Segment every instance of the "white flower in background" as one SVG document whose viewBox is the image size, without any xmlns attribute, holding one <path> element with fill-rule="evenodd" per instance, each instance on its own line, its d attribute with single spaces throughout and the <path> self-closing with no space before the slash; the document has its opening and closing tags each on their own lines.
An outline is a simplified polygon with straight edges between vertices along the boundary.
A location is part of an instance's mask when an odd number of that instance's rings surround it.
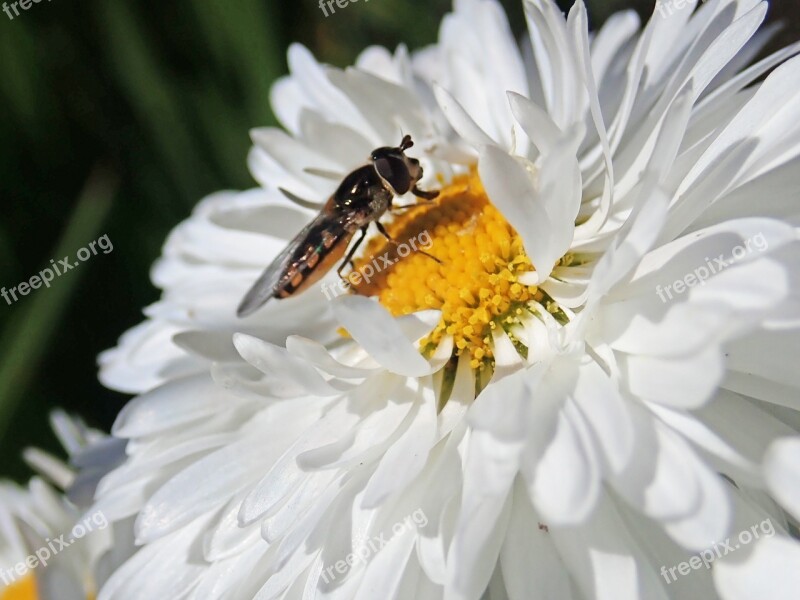
<svg viewBox="0 0 800 600">
<path fill-rule="evenodd" d="M 113 538 L 109 522 L 101 512 L 83 513 L 80 506 L 66 499 L 60 491 L 70 487 L 82 487 L 77 480 L 88 482 L 97 477 L 102 469 L 98 466 L 120 457 L 114 450 L 120 442 L 89 428 L 57 410 L 52 414 L 51 421 L 55 432 L 72 459 L 84 469 L 79 477 L 74 469 L 57 458 L 37 449 L 26 449 L 24 457 L 42 476 L 31 479 L 26 489 L 13 483 L 0 481 L 0 600 L 91 600 L 109 573 L 132 553 L 132 545 L 124 542 L 130 523 L 119 527 L 122 537 Z"/>
<path fill-rule="evenodd" d="M 416 54 L 370 47 L 347 71 L 322 66 L 298 45 L 289 50 L 291 75 L 274 86 L 273 107 L 287 130 L 254 130 L 250 167 L 264 190 L 210 197 L 171 236 L 153 277 L 165 294 L 142 325 L 102 358 L 104 381 L 116 388 L 144 392 L 119 415 L 113 434 L 128 441 L 126 462 L 99 481 L 95 508 L 120 523 L 135 517 L 139 550 L 101 589 L 100 600 L 167 598 L 424 598 L 452 600 L 558 598 L 794 598 L 800 582 L 800 546 L 791 536 L 800 518 L 800 372 L 795 366 L 800 325 L 797 191 L 800 187 L 800 63 L 796 45 L 749 66 L 771 32 L 756 33 L 767 9 L 764 2 L 719 0 L 641 25 L 631 11 L 615 15 L 590 40 L 584 6 L 577 2 L 565 19 L 548 0 L 525 0 L 530 35 L 518 50 L 499 5 L 489 0 L 460 0 L 442 25 L 439 43 Z M 234 311 L 244 291 L 312 213 L 294 207 L 277 190 L 320 201 L 376 147 L 399 143 L 401 131 L 412 135 L 426 174 L 421 187 L 442 189 L 436 204 L 396 214 L 386 226 L 398 241 L 429 231 L 435 261 L 419 253 L 403 258 L 349 295 L 327 302 L 319 286 L 237 322 Z M 684 575 L 674 566 L 766 520 L 773 532 Z M 387 248 L 378 234 L 355 264 L 361 272 Z"/>
</svg>

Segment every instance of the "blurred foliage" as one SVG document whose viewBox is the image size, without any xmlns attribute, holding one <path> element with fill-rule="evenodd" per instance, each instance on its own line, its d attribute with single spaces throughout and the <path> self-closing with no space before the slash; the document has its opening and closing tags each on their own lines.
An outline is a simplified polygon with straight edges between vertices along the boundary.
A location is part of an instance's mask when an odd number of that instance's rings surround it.
<svg viewBox="0 0 800 600">
<path fill-rule="evenodd" d="M 107 429 L 127 398 L 102 388 L 96 380 L 96 353 L 113 345 L 123 331 L 141 320 L 141 308 L 157 299 L 158 293 L 148 282 L 148 272 L 167 233 L 202 196 L 218 189 L 252 187 L 245 160 L 251 127 L 276 124 L 268 103 L 271 83 L 286 71 L 285 54 L 290 42 L 304 43 L 323 61 L 344 67 L 366 46 L 377 43 L 391 48 L 403 42 L 413 49 L 435 42 L 439 21 L 450 7 L 450 0 L 375 0 L 351 4 L 326 18 L 314 0 L 281 3 L 274 0 L 177 0 L 171 2 L 108 0 L 58 0 L 35 4 L 12 20 L 0 13 L 0 136 L 0 192 L 4 204 L 0 226 L 0 285 L 10 288 L 38 273 L 46 265 L 107 233 L 114 245 L 113 253 L 99 255 L 54 282 L 51 289 L 40 289 L 10 306 L 0 300 L 0 422 L 10 426 L 1 432 L 2 473 L 23 480 L 29 475 L 18 458 L 21 448 L 32 444 L 58 450 L 47 424 L 48 411 L 59 405 L 84 416 L 91 424 Z M 652 11 L 653 2 L 616 0 L 588 1 L 593 25 L 598 26 L 613 11 L 633 5 L 643 16 Z M 111 204 L 111 190 L 90 188 L 80 196 L 89 175 L 98 163 L 119 182 Z M 524 30 L 521 3 L 517 0 L 502 0 L 517 35 Z M 790 18 L 798 0 L 774 2 L 777 12 Z M 785 33 L 785 40 L 797 39 L 796 30 Z"/>
</svg>

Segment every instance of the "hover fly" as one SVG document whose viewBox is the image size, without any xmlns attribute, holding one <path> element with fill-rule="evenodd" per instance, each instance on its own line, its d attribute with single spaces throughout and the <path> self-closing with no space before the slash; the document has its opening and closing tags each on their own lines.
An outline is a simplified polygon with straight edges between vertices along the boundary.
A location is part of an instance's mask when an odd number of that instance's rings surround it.
<svg viewBox="0 0 800 600">
<path fill-rule="evenodd" d="M 379 220 L 392 206 L 393 198 L 411 192 L 416 196 L 430 201 L 438 196 L 438 191 L 423 191 L 416 186 L 424 173 L 418 160 L 407 156 L 404 152 L 413 146 L 412 138 L 406 134 L 398 147 L 380 147 L 371 152 L 370 162 L 347 175 L 316 217 L 304 228 L 272 262 L 243 298 L 237 310 L 238 317 L 250 315 L 272 298 L 286 298 L 304 290 L 323 277 L 344 254 L 356 232 L 360 230 L 360 236 L 347 253 L 336 273 L 342 278 L 342 272 L 364 239 L 369 225 L 374 222 L 379 230 L 388 240 L 393 241 Z"/>
</svg>

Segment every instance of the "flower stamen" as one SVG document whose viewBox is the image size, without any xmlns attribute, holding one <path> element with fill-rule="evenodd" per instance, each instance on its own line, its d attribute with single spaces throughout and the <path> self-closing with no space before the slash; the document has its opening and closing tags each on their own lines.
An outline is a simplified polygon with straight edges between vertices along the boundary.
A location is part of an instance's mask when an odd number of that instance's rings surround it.
<svg viewBox="0 0 800 600">
<path fill-rule="evenodd" d="M 547 295 L 535 285 L 526 285 L 518 280 L 521 275 L 535 270 L 524 249 L 521 237 L 490 202 L 475 171 L 457 177 L 442 189 L 435 203 L 421 204 L 396 217 L 386 228 L 391 237 L 402 246 L 408 240 L 430 240 L 430 245 L 422 248 L 430 257 L 417 251 L 401 259 L 397 252 L 398 245 L 378 236 L 371 238 L 362 259 L 355 260 L 355 269 L 364 276 L 364 268 L 377 256 L 387 256 L 393 264 L 371 278 L 363 279 L 353 287 L 356 293 L 375 297 L 396 317 L 431 308 L 441 310 L 441 320 L 421 345 L 428 354 L 439 345 L 444 336 L 452 336 L 456 355 L 469 354 L 473 369 L 482 369 L 494 362 L 491 331 L 499 326 L 508 332 L 528 314 L 531 302 L 541 303 L 547 301 Z"/>
</svg>

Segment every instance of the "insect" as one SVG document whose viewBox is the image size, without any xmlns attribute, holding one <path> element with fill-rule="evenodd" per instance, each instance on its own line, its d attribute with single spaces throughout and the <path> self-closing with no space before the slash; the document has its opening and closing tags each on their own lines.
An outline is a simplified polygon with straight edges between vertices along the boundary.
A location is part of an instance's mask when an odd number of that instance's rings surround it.
<svg viewBox="0 0 800 600">
<path fill-rule="evenodd" d="M 410 135 L 405 135 L 398 147 L 379 147 L 371 153 L 370 162 L 347 175 L 316 217 L 298 233 L 288 245 L 273 261 L 245 295 L 236 311 L 241 318 L 250 315 L 272 298 L 287 298 L 306 289 L 323 277 L 345 253 L 354 235 L 360 230 L 360 236 L 351 248 L 337 270 L 337 274 L 342 278 L 342 272 L 364 239 L 369 225 L 374 222 L 379 230 L 390 242 L 394 242 L 379 220 L 392 206 L 393 198 L 411 192 L 416 196 L 429 201 L 438 197 L 438 191 L 425 191 L 418 188 L 418 183 L 423 175 L 423 170 L 418 160 L 407 156 L 404 152 L 414 145 Z"/>
</svg>

